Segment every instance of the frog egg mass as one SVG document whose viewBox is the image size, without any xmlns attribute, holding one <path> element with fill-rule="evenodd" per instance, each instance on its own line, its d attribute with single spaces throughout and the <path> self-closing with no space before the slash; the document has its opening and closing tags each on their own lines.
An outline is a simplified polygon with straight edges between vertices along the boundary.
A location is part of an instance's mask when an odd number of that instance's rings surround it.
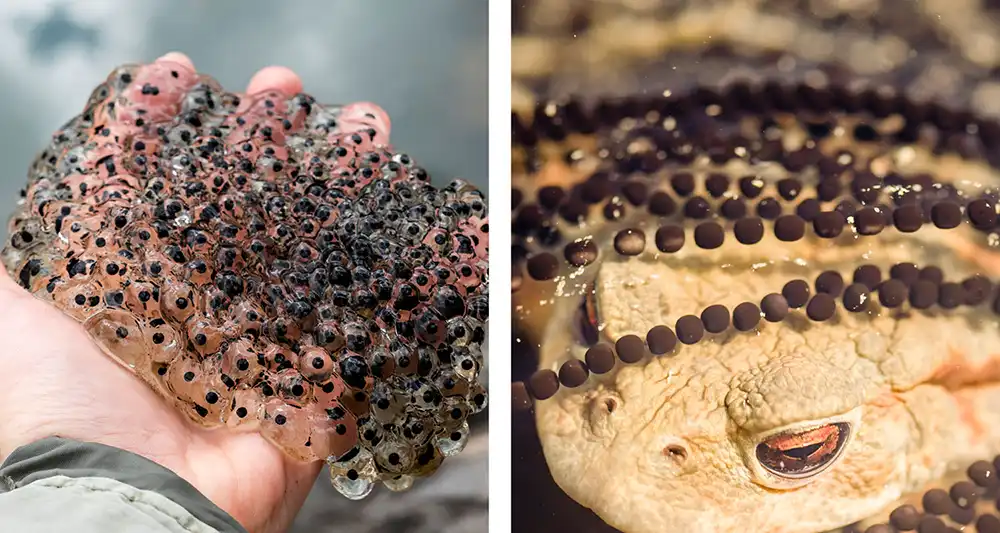
<svg viewBox="0 0 1000 533">
<path fill-rule="evenodd" d="M 488 306 L 488 215 L 484 195 L 463 180 L 435 189 L 426 171 L 389 146 L 389 117 L 372 103 L 325 107 L 306 94 L 236 95 L 177 63 L 120 66 L 93 92 L 82 113 L 60 129 L 30 167 L 27 186 L 9 225 L 9 240 L 1 253 L 4 266 L 22 287 L 79 321 L 97 344 L 199 424 L 209 427 L 253 429 L 294 459 L 328 461 L 334 486 L 348 498 L 364 498 L 378 481 L 395 490 L 407 489 L 416 477 L 430 475 L 446 457 L 460 453 L 468 437 L 467 418 L 485 409 L 488 395 L 480 381 Z"/>
</svg>

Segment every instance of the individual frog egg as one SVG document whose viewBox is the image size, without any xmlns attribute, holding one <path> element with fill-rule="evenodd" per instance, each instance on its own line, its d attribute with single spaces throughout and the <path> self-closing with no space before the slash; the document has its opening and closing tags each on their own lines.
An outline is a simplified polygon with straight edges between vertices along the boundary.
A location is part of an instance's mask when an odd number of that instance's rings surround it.
<svg viewBox="0 0 1000 533">
<path fill-rule="evenodd" d="M 168 364 L 184 352 L 184 346 L 180 334 L 162 319 L 157 318 L 149 321 L 143 329 L 146 337 L 150 360 L 154 363 L 163 364 Z"/>
<path fill-rule="evenodd" d="M 468 398 L 471 403 L 472 414 L 477 414 L 483 411 L 488 406 L 488 393 L 482 384 L 477 381 L 471 384 Z"/>
<path fill-rule="evenodd" d="M 331 354 L 336 354 L 342 350 L 346 345 L 346 341 L 338 323 L 333 320 L 323 320 L 314 328 L 313 337 L 316 345 L 325 349 Z M 321 306 L 319 311 L 321 316 L 324 314 L 326 306 Z"/>
<path fill-rule="evenodd" d="M 174 387 L 174 391 L 178 398 L 189 402 L 192 409 L 187 413 L 197 422 L 210 428 L 223 423 L 231 406 L 232 391 L 224 381 L 221 369 L 221 359 L 216 358 L 207 358 L 200 362 L 184 358 L 173 364 L 170 369 L 175 375 L 168 375 L 169 380 Z"/>
<path fill-rule="evenodd" d="M 372 343 L 372 339 L 367 327 L 361 321 L 355 321 L 343 324 L 342 329 L 346 343 L 346 348 L 353 352 L 360 353 L 364 353 Z"/>
<path fill-rule="evenodd" d="M 210 427 L 222 424 L 228 419 L 229 411 L 233 405 L 232 392 L 222 379 L 222 375 L 217 373 L 211 374 L 204 395 L 199 399 L 193 399 L 196 413 L 201 416 L 203 424 Z"/>
<path fill-rule="evenodd" d="M 450 432 L 459 427 L 465 422 L 471 413 L 471 409 L 468 401 L 460 397 L 448 397 L 443 400 L 440 410 L 437 413 L 437 418 L 441 423 L 441 427 Z"/>
<path fill-rule="evenodd" d="M 396 433 L 399 436 L 412 447 L 420 447 L 430 440 L 434 432 L 435 422 L 433 417 L 416 413 L 409 413 L 404 417 L 402 421 L 396 428 Z"/>
<path fill-rule="evenodd" d="M 435 385 L 445 398 L 457 396 L 464 398 L 463 399 L 467 397 L 469 390 L 469 381 L 457 374 L 452 368 L 442 367 L 435 378 Z"/>
<path fill-rule="evenodd" d="M 328 380 L 334 372 L 335 366 L 333 360 L 327 351 L 322 348 L 314 346 L 312 346 L 301 349 L 298 360 L 298 369 L 303 378 L 313 383 L 322 383 Z"/>
<path fill-rule="evenodd" d="M 356 420 L 357 422 L 358 434 L 362 442 L 369 448 L 373 447 L 379 443 L 384 438 L 385 430 L 382 424 L 378 420 L 371 416 L 357 416 Z"/>
<path fill-rule="evenodd" d="M 195 418 L 192 414 L 194 410 L 195 399 L 202 399 L 207 392 L 209 378 L 197 361 L 185 357 L 181 357 L 174 361 L 167 369 L 165 380 L 170 390 L 185 408 L 185 412 Z"/>
<path fill-rule="evenodd" d="M 430 475 L 437 471 L 437 470 L 443 462 L 444 458 L 443 454 L 435 447 L 435 443 L 432 442 L 425 445 L 421 448 L 417 450 L 416 459 L 416 464 L 414 468 L 410 473 L 414 476 L 425 477 Z"/>
<path fill-rule="evenodd" d="M 265 322 L 264 326 L 268 336 L 275 342 L 289 343 L 298 341 L 302 333 L 302 329 L 298 323 L 283 316 L 279 316 Z"/>
<path fill-rule="evenodd" d="M 301 264 L 308 265 L 320 259 L 322 255 L 308 240 L 303 240 L 294 245 L 291 254 L 292 259 Z M 299 222 L 299 236 L 306 239 L 314 238 L 319 228 L 318 223 L 310 219 L 306 219 Z"/>
<path fill-rule="evenodd" d="M 396 340 L 390 344 L 391 355 L 394 361 L 395 371 L 397 375 L 412 375 L 416 373 L 418 365 L 418 353 L 402 340 Z"/>
<path fill-rule="evenodd" d="M 221 329 L 209 321 L 204 319 L 195 320 L 189 321 L 187 325 L 187 337 L 196 352 L 202 356 L 218 351 L 225 338 Z"/>
<path fill-rule="evenodd" d="M 236 389 L 233 393 L 229 411 L 228 409 L 225 421 L 226 426 L 234 427 L 241 425 L 254 425 L 262 419 L 264 411 L 264 406 L 263 399 L 260 394 L 256 389 L 245 387 Z"/>
<path fill-rule="evenodd" d="M 142 316 L 148 319 L 158 318 L 160 316 L 159 305 L 159 288 L 155 284 L 144 281 L 133 281 L 126 287 L 124 287 L 124 308 L 137 315 Z"/>
<path fill-rule="evenodd" d="M 368 353 L 371 360 L 371 373 L 375 378 L 384 380 L 393 377 L 395 370 L 395 360 L 384 346 L 376 346 Z"/>
<path fill-rule="evenodd" d="M 304 379 L 300 373 L 295 368 L 288 368 L 278 372 L 275 376 L 273 384 L 279 397 L 289 404 L 294 406 L 301 407 L 313 401 L 313 385 Z"/>
<path fill-rule="evenodd" d="M 192 286 L 184 282 L 166 280 L 161 287 L 160 303 L 161 313 L 166 319 L 178 324 L 183 324 L 189 318 L 197 312 L 198 306 L 197 296 Z"/>
<path fill-rule="evenodd" d="M 161 282 L 174 274 L 174 270 L 175 264 L 167 257 L 158 251 L 154 250 L 150 250 L 145 252 L 141 265 L 141 269 L 144 275 L 155 282 Z"/>
<path fill-rule="evenodd" d="M 462 317 L 466 311 L 466 306 L 465 301 L 462 295 L 456 287 L 452 285 L 443 285 L 435 289 L 432 300 L 432 304 L 433 308 L 438 314 L 442 318 L 450 322 L 456 318 Z"/>
<path fill-rule="evenodd" d="M 438 278 L 434 272 L 423 267 L 414 268 L 413 274 L 410 278 L 412 282 L 418 289 L 423 296 L 430 296 L 436 286 L 437 286 Z"/>
<path fill-rule="evenodd" d="M 287 159 L 280 157 L 278 153 L 270 155 L 265 152 L 257 159 L 256 164 L 257 173 L 263 180 L 281 180 L 284 172 L 287 172 L 288 164 Z"/>
<path fill-rule="evenodd" d="M 9 243 L 14 248 L 20 250 L 27 250 L 33 243 L 37 243 L 41 239 L 44 232 L 44 225 L 41 219 L 37 217 L 29 217 L 27 218 L 12 220 Z"/>
<path fill-rule="evenodd" d="M 482 284 L 483 278 L 482 276 L 485 272 L 478 263 L 463 262 L 456 265 L 454 269 L 456 276 L 455 282 L 459 286 L 464 288 L 470 292 Z"/>
<path fill-rule="evenodd" d="M 162 363 L 150 361 L 149 365 L 141 371 L 137 370 L 136 374 L 142 379 L 148 382 L 162 397 L 171 398 L 174 396 L 172 391 L 168 382 L 168 376 L 170 363 Z"/>
<path fill-rule="evenodd" d="M 436 349 L 430 346 L 422 345 L 417 349 L 418 357 L 418 365 L 417 372 L 419 376 L 426 377 L 431 376 L 437 373 L 439 354 L 446 345 L 441 345 Z"/>
<path fill-rule="evenodd" d="M 360 500 L 370 494 L 378 477 L 376 465 L 372 453 L 361 447 L 357 447 L 346 453 L 340 460 L 328 461 L 332 486 L 345 497 L 352 500 Z"/>
<path fill-rule="evenodd" d="M 105 280 L 103 276 L 95 277 L 95 281 L 101 283 L 104 290 L 102 301 L 105 306 L 109 308 L 118 309 L 124 307 L 124 291 L 119 284 L 117 287 L 113 280 Z"/>
<path fill-rule="evenodd" d="M 373 453 L 376 463 L 381 471 L 383 471 L 395 474 L 400 474 L 411 469 L 415 461 L 415 454 L 411 446 L 392 434 L 386 433 L 383 438 L 373 449 Z"/>
<path fill-rule="evenodd" d="M 475 380 L 478 375 L 480 363 L 474 355 L 472 351 L 467 347 L 458 346 L 453 348 L 451 359 L 453 369 L 457 375 L 471 382 Z"/>
<path fill-rule="evenodd" d="M 67 280 L 61 276 L 51 276 L 45 284 L 45 292 L 35 292 L 37 297 L 50 301 L 54 300 L 54 295 L 59 294 L 61 288 L 67 284 Z M 67 305 L 66 302 L 59 302 L 60 309 Z M 0 261 L 4 261 L 6 258 L 0 256 Z M 84 300 L 84 305 L 87 303 Z"/>
<path fill-rule="evenodd" d="M 38 293 L 44 290 L 49 291 L 49 287 L 58 276 L 53 276 L 48 262 L 44 262 L 40 259 L 34 257 L 24 262 L 14 269 L 13 274 L 18 283 L 32 293 Z M 56 290 L 53 284 L 51 291 Z"/>
<path fill-rule="evenodd" d="M 184 265 L 184 279 L 189 283 L 195 286 L 200 287 L 211 284 L 213 280 L 214 272 L 209 263 L 200 257 L 196 257 Z"/>
<path fill-rule="evenodd" d="M 323 460 L 329 457 L 338 457 L 352 449 L 358 442 L 359 436 L 357 423 L 355 418 L 338 404 L 326 409 L 315 404 L 311 404 L 302 410 L 307 414 L 312 429 L 308 443 L 309 452 L 317 459 Z"/>
<path fill-rule="evenodd" d="M 118 309 L 108 309 L 89 318 L 83 325 L 92 338 L 106 353 L 125 365 L 132 369 L 146 365 L 147 361 L 147 347 L 140 323 L 133 314 L 127 311 Z"/>
<path fill-rule="evenodd" d="M 104 211 L 105 223 L 102 225 L 107 228 L 114 228 L 119 231 L 123 230 L 127 231 L 126 227 L 135 220 L 135 215 L 129 207 L 121 206 L 115 206 L 113 205 Z M 106 161 L 106 155 L 106 151 L 104 155 L 96 153 L 95 155 Z"/>
<path fill-rule="evenodd" d="M 223 320 L 226 316 L 226 311 L 232 303 L 231 298 L 224 292 L 213 287 L 204 292 L 209 311 L 212 317 Z M 227 335 L 231 335 L 236 336 L 240 334 L 237 325 L 230 321 L 225 324 L 225 328 Z"/>
<path fill-rule="evenodd" d="M 353 390 L 349 388 L 340 398 L 341 403 L 350 411 L 359 417 L 367 417 L 370 413 L 370 402 L 368 392 L 361 390 Z"/>
<path fill-rule="evenodd" d="M 445 256 L 450 252 L 452 239 L 450 239 L 448 233 L 444 230 L 439 228 L 435 228 L 428 231 L 422 242 L 430 248 L 435 253 L 441 256 Z"/>
<path fill-rule="evenodd" d="M 230 343 L 223 354 L 222 363 L 222 371 L 236 381 L 243 381 L 258 375 L 263 369 L 258 354 L 251 340 L 245 337 L 236 340 Z"/>
<path fill-rule="evenodd" d="M 470 431 L 467 421 L 462 423 L 458 428 L 453 429 L 448 433 L 437 438 L 436 443 L 438 449 L 445 457 L 452 457 L 461 453 L 467 445 Z"/>
<path fill-rule="evenodd" d="M 234 246 L 226 245 L 217 247 L 214 256 L 215 267 L 221 272 L 216 281 L 216 286 L 226 292 L 228 296 L 234 298 L 244 293 L 245 284 L 237 273 L 245 270 L 247 266 L 241 250 Z M 226 225 L 223 229 L 223 234 L 228 230 L 230 234 L 238 227 Z"/>
<path fill-rule="evenodd" d="M 476 258 L 476 249 L 475 245 L 477 238 L 459 233 L 452 234 L 452 244 L 450 252 L 458 261 L 468 261 Z"/>
<path fill-rule="evenodd" d="M 264 347 L 261 352 L 262 358 L 262 365 L 267 369 L 271 371 L 275 371 L 287 368 L 292 368 L 296 359 L 294 352 L 287 348 L 278 344 L 267 342 L 262 343 Z"/>
<path fill-rule="evenodd" d="M 240 331 L 240 335 L 245 335 L 258 336 L 263 326 L 264 313 L 258 306 L 254 305 L 244 299 L 231 309 L 231 320 L 235 322 Z"/>
<path fill-rule="evenodd" d="M 340 399 L 347 389 L 347 386 L 337 374 L 332 374 L 327 380 L 316 384 L 313 390 L 318 405 L 323 406 L 327 406 L 331 405 Z"/>
<path fill-rule="evenodd" d="M 216 247 L 216 237 L 214 232 L 204 231 L 195 227 L 190 227 L 183 232 L 182 239 L 183 252 L 190 258 L 204 257 L 210 255 Z M 212 220 L 218 216 L 218 211 L 214 205 L 210 203 L 203 203 L 196 206 L 194 210 L 196 219 L 205 219 Z"/>
<path fill-rule="evenodd" d="M 486 343 L 487 337 L 487 332 L 486 325 L 483 321 L 470 314 L 463 318 L 467 328 L 472 332 L 468 345 L 472 351 L 477 352 L 476 357 L 482 361 L 481 346 Z"/>
<path fill-rule="evenodd" d="M 439 346 L 444 340 L 447 332 L 445 323 L 430 307 L 422 307 L 414 312 L 414 316 L 416 316 L 415 327 L 417 338 L 425 344 L 435 347 Z"/>
<path fill-rule="evenodd" d="M 446 343 L 451 346 L 466 346 L 473 340 L 473 334 L 475 330 L 473 325 L 464 317 L 459 316 L 451 319 L 447 323 L 446 329 L 447 333 L 446 338 Z"/>
<path fill-rule="evenodd" d="M 405 390 L 410 391 L 410 404 L 421 410 L 432 411 L 436 410 L 442 401 L 442 395 L 433 384 L 426 379 L 422 378 L 409 378 Z"/>
<path fill-rule="evenodd" d="M 396 418 L 402 414 L 403 410 L 407 404 L 407 398 L 403 395 L 398 394 L 396 388 L 391 383 L 379 380 L 375 385 L 370 395 L 371 411 L 370 409 L 371 416 L 379 422 L 385 424 L 392 423 Z"/>
<path fill-rule="evenodd" d="M 355 389 L 362 390 L 369 390 L 374 381 L 371 375 L 370 367 L 365 358 L 361 355 L 347 351 L 341 354 L 338 360 L 338 372 L 341 378 L 347 385 Z"/>
<path fill-rule="evenodd" d="M 378 300 L 374 293 L 366 288 L 355 289 L 351 294 L 351 306 L 353 311 L 360 317 L 369 320 L 373 318 L 375 312 L 379 305 Z"/>
<path fill-rule="evenodd" d="M 409 475 L 400 475 L 398 476 L 390 477 L 383 480 L 383 485 L 388 489 L 394 492 L 402 492 L 410 489 L 414 482 L 414 478 Z"/>
<path fill-rule="evenodd" d="M 393 292 L 391 300 L 394 308 L 399 312 L 401 320 L 405 321 L 410 320 L 413 309 L 419 305 L 419 298 L 420 292 L 414 284 L 409 282 L 397 282 Z"/>
<path fill-rule="evenodd" d="M 487 259 L 489 256 L 489 221 L 487 216 L 481 219 L 472 216 L 464 225 L 463 232 L 467 233 L 472 240 L 474 247 L 474 257 L 478 259 Z M 471 258 L 465 256 L 464 260 L 470 260 Z"/>
<path fill-rule="evenodd" d="M 182 100 L 180 111 L 182 114 L 191 112 L 214 114 L 220 112 L 223 104 L 223 100 L 222 95 L 225 91 L 216 80 L 204 75 L 199 75 L 198 80 Z"/>
<path fill-rule="evenodd" d="M 260 425 L 260 432 L 262 436 L 277 447 L 283 450 L 300 461 L 309 461 L 314 458 L 312 453 L 308 451 L 311 430 L 308 416 L 303 410 L 288 404 L 278 398 L 268 398 L 264 404 L 264 415 Z"/>
</svg>

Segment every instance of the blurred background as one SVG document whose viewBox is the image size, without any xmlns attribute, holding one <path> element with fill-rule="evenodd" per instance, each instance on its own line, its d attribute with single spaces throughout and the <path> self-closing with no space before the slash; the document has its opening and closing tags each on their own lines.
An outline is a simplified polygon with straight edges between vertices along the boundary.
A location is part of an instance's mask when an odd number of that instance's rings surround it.
<svg viewBox="0 0 1000 533">
<path fill-rule="evenodd" d="M 91 91 L 119 64 L 150 61 L 173 49 L 189 54 L 199 71 L 214 76 L 227 90 L 242 91 L 256 69 L 273 63 L 290 67 L 303 78 L 306 91 L 325 103 L 374 102 L 386 109 L 392 120 L 392 143 L 427 168 L 439 186 L 459 176 L 487 190 L 487 2 L 463 0 L 380 1 L 302 0 L 288 2 L 181 0 L 87 0 L 4 0 L 0 5 L 0 122 L 6 126 L 0 149 L 3 172 L 0 176 L 0 237 L 6 237 L 6 220 L 25 181 L 27 166 L 55 129 L 81 111 Z M 411 491 L 394 495 L 380 488 L 363 502 L 350 502 L 339 496 L 321 476 L 292 533 L 432 532 L 453 533 L 487 530 L 487 414 L 472 418 L 472 437 L 463 455 L 447 460 L 435 477 L 417 482 Z"/>
</svg>

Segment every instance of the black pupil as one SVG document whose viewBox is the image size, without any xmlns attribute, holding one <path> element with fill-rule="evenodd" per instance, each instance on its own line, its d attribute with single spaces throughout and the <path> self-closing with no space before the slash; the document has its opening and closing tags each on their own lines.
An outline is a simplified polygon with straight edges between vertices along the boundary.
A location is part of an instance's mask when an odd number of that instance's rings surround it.
<svg viewBox="0 0 1000 533">
<path fill-rule="evenodd" d="M 814 444 L 802 447 L 790 449 L 783 452 L 786 455 L 801 460 L 806 459 L 821 447 L 823 443 Z"/>
</svg>

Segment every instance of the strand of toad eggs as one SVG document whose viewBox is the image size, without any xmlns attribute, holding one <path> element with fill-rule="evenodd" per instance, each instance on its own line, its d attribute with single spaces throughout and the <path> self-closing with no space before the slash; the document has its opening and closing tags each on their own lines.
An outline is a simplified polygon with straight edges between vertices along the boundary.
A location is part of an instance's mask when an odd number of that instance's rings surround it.
<svg viewBox="0 0 1000 533">
<path fill-rule="evenodd" d="M 921 187 L 933 178 L 910 184 L 900 178 L 893 193 L 894 208 L 876 204 L 886 184 L 870 173 L 854 173 L 849 187 L 860 207 L 845 199 L 834 210 L 822 211 L 820 201 L 834 201 L 841 193 L 840 177 L 847 165 L 823 166 L 817 150 L 805 148 L 785 158 L 771 147 L 760 148 L 754 156 L 764 159 L 777 159 L 790 170 L 803 170 L 810 160 L 825 173 L 816 188 L 819 198 L 803 200 L 793 214 L 782 215 L 780 203 L 767 197 L 758 204 L 758 217 L 747 217 L 745 205 L 737 198 L 727 198 L 720 212 L 733 223 L 733 231 L 740 244 L 750 245 L 762 240 L 765 220 L 773 220 L 774 233 L 781 242 L 803 239 L 808 220 L 818 236 L 828 239 L 839 237 L 847 225 L 858 235 L 873 236 L 889 225 L 906 234 L 917 231 L 927 219 L 940 229 L 955 229 L 967 217 L 972 226 L 982 231 L 992 231 L 997 224 L 996 193 L 989 192 L 970 202 L 953 188 L 942 188 L 951 198 L 939 201 L 927 197 L 932 189 Z M 650 110 L 664 115 L 689 113 L 723 103 L 727 113 L 740 113 L 741 104 L 753 111 L 769 101 L 784 111 L 795 107 L 780 96 L 792 94 L 811 95 L 803 104 L 806 111 L 829 111 L 838 96 L 854 103 L 868 101 L 873 115 L 883 117 L 911 107 L 906 101 L 890 106 L 881 92 L 864 92 L 855 96 L 844 88 L 829 88 L 827 92 L 805 84 L 792 87 L 768 84 L 759 90 L 762 100 L 750 85 L 738 82 L 718 93 L 699 88 L 689 96 L 672 96 L 642 100 L 601 101 L 590 114 L 578 100 L 559 105 L 539 103 L 532 126 L 526 128 L 514 114 L 515 143 L 530 149 L 545 137 L 559 142 L 574 132 L 592 134 L 605 124 L 612 125 L 630 116 L 643 116 Z M 552 185 L 538 190 L 538 205 L 521 206 L 514 220 L 514 232 L 522 237 L 536 236 L 542 244 L 559 239 L 548 220 L 555 212 L 572 224 L 582 224 L 590 205 L 610 198 L 602 211 L 606 221 L 621 220 L 628 205 L 647 208 L 653 216 L 666 217 L 676 213 L 676 202 L 665 190 L 650 192 L 646 183 L 636 180 L 613 184 L 612 174 L 599 170 L 569 194 Z M 886 307 L 898 307 L 908 298 L 914 308 L 926 309 L 935 298 L 943 308 L 954 308 L 963 287 L 969 288 L 971 306 L 983 302 L 990 289 L 989 281 L 978 275 L 958 284 L 944 284 L 940 290 L 929 280 L 909 286 L 889 282 L 879 289 L 879 298 Z M 772 294 L 762 299 L 760 307 L 747 301 L 733 310 L 744 324 L 753 316 L 774 321 L 784 319 L 789 303 L 782 295 Z M 545 281 L 557 277 L 561 264 L 554 254 L 544 251 L 527 257 L 526 270 L 534 279 Z M 597 259 L 597 247 L 589 237 L 566 244 L 563 256 L 573 268 L 586 267 Z M 625 257 L 639 255 L 646 249 L 646 236 L 640 228 L 625 228 L 614 236 L 614 250 Z M 695 244 L 704 249 L 718 249 L 726 238 L 723 226 L 713 220 L 698 223 L 693 232 Z M 656 249 L 667 254 L 679 251 L 685 243 L 684 226 L 667 223 L 655 232 Z M 683 338 L 700 339 L 704 331 L 720 328 L 694 315 L 682 317 L 675 326 Z M 625 176 L 640 169 L 648 174 L 664 163 L 639 156 L 615 160 L 615 172 Z M 823 321 L 831 318 L 835 310 L 828 291 L 820 290 L 806 309 L 811 319 Z M 677 197 L 690 196 L 696 187 L 693 174 L 679 171 L 668 179 Z M 696 221 L 710 216 L 709 202 L 696 195 L 685 202 L 682 215 Z M 927 104 L 938 111 L 930 114 L 932 125 L 943 131 L 960 129 L 953 113 L 935 104 Z M 534 396 L 551 397 L 559 383 L 552 370 L 539 370 L 529 382 L 547 385 Z M 728 176 L 711 172 L 705 182 L 707 191 L 715 198 L 723 197 L 729 185 Z M 803 186 L 797 178 L 785 178 L 776 185 L 779 193 L 787 202 L 798 198 Z M 740 190 L 745 197 L 756 198 L 764 187 L 758 178 L 748 176 L 740 179 Z M 865 284 L 855 283 L 845 294 L 848 310 L 861 311 L 856 300 L 866 298 Z M 984 144 L 999 142 L 997 121 L 981 121 Z M 879 133 L 862 122 L 853 131 L 858 141 L 872 141 Z M 576 361 L 568 361 L 566 373 L 573 382 L 587 369 Z M 530 403 L 529 388 L 520 383 L 514 385 L 520 406 Z M 659 326 L 649 333 L 654 337 L 675 336 L 668 326 Z M 526 258 L 526 250 L 515 243 L 513 254 L 515 263 Z M 720 164 L 731 158 L 726 151 L 715 151 L 712 161 Z M 813 128 L 816 137 L 826 137 L 833 128 Z M 821 282 L 841 274 L 827 271 L 818 278 Z M 719 315 L 721 306 L 712 306 L 707 316 Z M 520 286 L 516 263 L 513 291 Z M 629 336 L 623 346 L 635 345 L 636 336 Z M 642 359 L 631 349 L 625 359 Z M 649 128 L 637 127 L 639 132 L 656 136 Z M 686 151 L 684 159 L 693 160 L 692 152 Z M 922 122 L 920 113 L 909 122 Z M 513 195 L 516 205 L 522 201 L 519 194 Z M 606 352 L 603 348 L 593 352 L 595 357 Z M 683 137 L 669 146 L 683 145 Z"/>
</svg>

